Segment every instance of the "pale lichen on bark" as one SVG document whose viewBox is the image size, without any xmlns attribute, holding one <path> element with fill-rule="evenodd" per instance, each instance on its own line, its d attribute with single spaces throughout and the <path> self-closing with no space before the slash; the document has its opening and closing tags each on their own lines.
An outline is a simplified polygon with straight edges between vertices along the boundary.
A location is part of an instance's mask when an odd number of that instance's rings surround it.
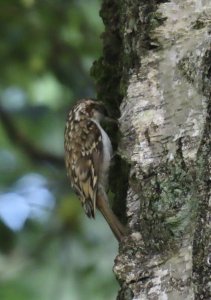
<svg viewBox="0 0 211 300">
<path fill-rule="evenodd" d="M 154 5 L 153 15 L 158 16 L 163 20 L 157 27 L 148 31 L 149 44 L 154 46 L 142 52 L 137 23 L 143 18 L 143 3 L 136 1 L 139 21 L 137 17 L 131 17 L 132 21 L 125 25 L 124 39 L 135 30 L 135 37 L 133 41 L 133 51 L 137 46 L 137 55 L 140 60 L 140 67 L 128 70 L 130 74 L 126 94 L 121 105 L 120 129 L 122 136 L 119 147 L 119 152 L 131 165 L 130 178 L 127 199 L 127 209 L 130 229 L 132 233 L 123 243 L 120 248 L 120 253 L 116 260 L 114 270 L 119 280 L 122 284 L 122 288 L 119 294 L 119 299 L 154 299 L 167 300 L 194 299 L 195 289 L 192 278 L 193 264 L 193 240 L 200 195 L 196 182 L 197 174 L 197 156 L 200 149 L 207 120 L 208 94 L 204 92 L 209 81 L 205 82 L 205 59 L 210 48 L 211 4 L 209 0 L 205 1 L 192 0 L 188 1 L 177 0 Z M 131 55 L 129 49 L 126 45 L 127 55 Z M 131 2 L 127 1 L 129 7 Z M 210 299 L 205 297 L 201 299 Z"/>
</svg>

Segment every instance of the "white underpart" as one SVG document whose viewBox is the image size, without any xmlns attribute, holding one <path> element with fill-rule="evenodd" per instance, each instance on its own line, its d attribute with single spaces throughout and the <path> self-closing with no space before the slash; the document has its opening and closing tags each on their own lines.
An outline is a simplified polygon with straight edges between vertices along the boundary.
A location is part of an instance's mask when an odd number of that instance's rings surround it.
<svg viewBox="0 0 211 300">
<path fill-rule="evenodd" d="M 98 127 L 101 133 L 102 138 L 103 150 L 103 160 L 101 168 L 100 177 L 100 183 L 105 189 L 106 190 L 108 182 L 108 178 L 110 163 L 112 155 L 112 147 L 110 139 L 108 135 L 97 121 L 92 119 L 92 120 Z"/>
</svg>

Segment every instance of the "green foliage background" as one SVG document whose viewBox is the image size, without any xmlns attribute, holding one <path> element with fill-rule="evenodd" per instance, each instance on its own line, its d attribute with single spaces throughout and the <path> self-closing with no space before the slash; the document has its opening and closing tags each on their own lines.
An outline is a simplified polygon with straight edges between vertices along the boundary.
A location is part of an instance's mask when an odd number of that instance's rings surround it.
<svg viewBox="0 0 211 300">
<path fill-rule="evenodd" d="M 89 73 L 92 62 L 101 56 L 101 44 L 100 35 L 103 30 L 103 25 L 99 16 L 100 0 L 8 0 L 1 1 L 0 18 L 0 67 L 1 71 L 0 82 L 0 300 L 19 300 L 32 299 L 48 300 L 115 299 L 118 287 L 112 272 L 113 260 L 117 251 L 117 244 L 107 226 L 99 215 L 95 221 L 87 220 L 76 197 L 72 192 L 66 176 L 63 160 L 63 136 L 65 121 L 68 110 L 77 99 L 90 96 L 95 97 L 94 85 Z M 22 201 L 27 212 L 24 216 L 21 210 Z M 20 225 L 15 227 L 9 223 L 8 218 Z"/>
</svg>

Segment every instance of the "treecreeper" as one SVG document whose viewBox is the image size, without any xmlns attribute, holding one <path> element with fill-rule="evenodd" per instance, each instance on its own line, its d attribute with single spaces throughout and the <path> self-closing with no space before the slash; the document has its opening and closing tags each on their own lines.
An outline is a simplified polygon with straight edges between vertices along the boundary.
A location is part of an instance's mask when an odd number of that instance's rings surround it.
<svg viewBox="0 0 211 300">
<path fill-rule="evenodd" d="M 108 177 L 112 154 L 112 147 L 110 139 L 108 135 L 101 126 L 100 122 L 108 118 L 107 110 L 102 102 L 89 99 L 84 99 L 77 102 L 70 111 L 68 117 L 66 124 L 64 141 L 65 155 L 65 163 L 68 175 L 73 189 L 77 195 L 87 216 L 90 218 L 95 218 L 96 208 L 100 211 L 109 225 L 116 238 L 120 242 L 126 233 L 126 229 L 120 222 L 110 207 L 107 194 L 108 186 Z"/>
</svg>

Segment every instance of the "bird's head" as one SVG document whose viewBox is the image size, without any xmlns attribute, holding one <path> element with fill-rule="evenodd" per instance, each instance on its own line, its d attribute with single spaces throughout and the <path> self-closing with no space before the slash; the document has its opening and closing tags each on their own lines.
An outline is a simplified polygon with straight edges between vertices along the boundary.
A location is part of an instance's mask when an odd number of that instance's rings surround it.
<svg viewBox="0 0 211 300">
<path fill-rule="evenodd" d="M 102 102 L 93 100 L 91 99 L 84 99 L 79 101 L 78 101 L 74 107 L 75 119 L 76 120 L 82 119 L 85 118 L 89 118 L 99 122 L 109 115 L 108 114 L 104 104 Z"/>
</svg>

